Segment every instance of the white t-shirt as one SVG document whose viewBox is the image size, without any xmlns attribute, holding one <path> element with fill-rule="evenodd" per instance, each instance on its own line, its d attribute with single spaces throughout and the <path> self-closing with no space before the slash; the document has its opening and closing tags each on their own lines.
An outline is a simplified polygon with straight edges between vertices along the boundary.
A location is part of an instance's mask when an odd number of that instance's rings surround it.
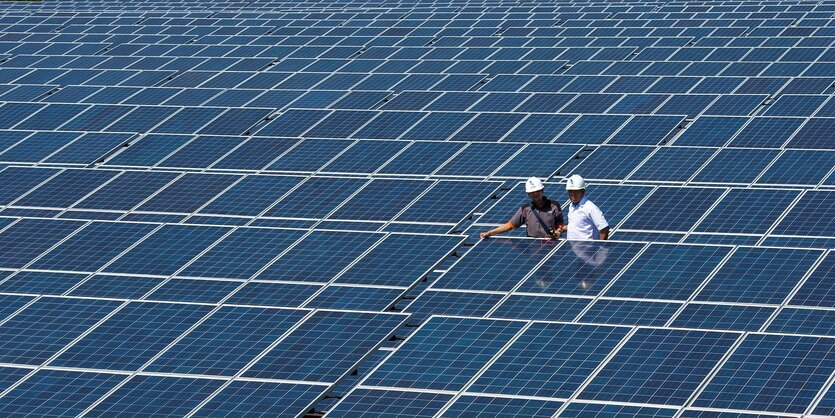
<svg viewBox="0 0 835 418">
<path fill-rule="evenodd" d="M 578 204 L 569 203 L 568 208 L 568 234 L 567 239 L 572 240 L 583 240 L 600 239 L 600 230 L 609 226 L 600 209 L 592 202 L 588 198 L 584 196 Z"/>
</svg>

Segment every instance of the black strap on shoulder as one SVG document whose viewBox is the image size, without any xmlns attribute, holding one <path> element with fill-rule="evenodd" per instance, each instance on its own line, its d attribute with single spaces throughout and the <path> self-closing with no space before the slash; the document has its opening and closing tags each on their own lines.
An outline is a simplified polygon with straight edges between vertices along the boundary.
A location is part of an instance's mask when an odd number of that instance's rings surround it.
<svg viewBox="0 0 835 418">
<path fill-rule="evenodd" d="M 547 233 L 551 235 L 553 235 L 553 228 L 549 228 L 544 222 L 541 218 L 537 210 L 534 205 L 531 205 L 531 211 L 543 229 Z"/>
</svg>

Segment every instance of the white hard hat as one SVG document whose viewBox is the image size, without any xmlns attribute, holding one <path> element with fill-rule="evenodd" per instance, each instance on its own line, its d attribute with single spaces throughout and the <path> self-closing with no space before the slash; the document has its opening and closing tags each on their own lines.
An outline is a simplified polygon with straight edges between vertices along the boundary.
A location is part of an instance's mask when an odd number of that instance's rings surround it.
<svg viewBox="0 0 835 418">
<path fill-rule="evenodd" d="M 525 181 L 525 192 L 528 193 L 539 191 L 544 189 L 544 185 L 540 179 L 536 177 L 531 177 Z"/>
<path fill-rule="evenodd" d="M 582 190 L 587 188 L 587 185 L 584 179 L 579 175 L 576 174 L 569 177 L 566 184 L 566 190 Z"/>
</svg>

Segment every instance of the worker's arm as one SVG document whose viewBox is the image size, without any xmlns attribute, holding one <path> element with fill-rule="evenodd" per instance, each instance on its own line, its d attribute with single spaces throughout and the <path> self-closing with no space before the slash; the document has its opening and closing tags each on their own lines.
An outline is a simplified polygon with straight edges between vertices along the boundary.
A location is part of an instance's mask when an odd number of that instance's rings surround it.
<svg viewBox="0 0 835 418">
<path fill-rule="evenodd" d="M 500 226 L 485 232 L 481 232 L 479 236 L 483 239 L 494 235 L 501 234 L 508 231 L 515 229 L 515 228 L 511 222 L 506 223 Z"/>
<path fill-rule="evenodd" d="M 609 235 L 610 229 L 609 227 L 604 227 L 600 232 L 600 240 L 607 240 Z"/>
</svg>

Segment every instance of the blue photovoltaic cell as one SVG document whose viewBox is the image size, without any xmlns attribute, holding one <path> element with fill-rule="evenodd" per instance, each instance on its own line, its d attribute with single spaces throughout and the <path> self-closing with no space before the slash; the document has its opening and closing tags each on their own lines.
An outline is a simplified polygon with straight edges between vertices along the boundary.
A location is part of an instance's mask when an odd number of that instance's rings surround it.
<svg viewBox="0 0 835 418">
<path fill-rule="evenodd" d="M 421 112 L 383 112 L 366 125 L 351 137 L 357 138 L 378 139 L 396 139 L 404 132 L 409 129 L 412 125 L 424 117 L 425 113 Z"/>
<path fill-rule="evenodd" d="M 121 210 L 129 210 L 143 201 L 158 190 L 179 176 L 179 173 L 150 172 L 141 171 L 126 171 L 112 181 L 85 198 L 72 207 L 82 209 Z"/>
<path fill-rule="evenodd" d="M 183 304 L 133 302 L 123 308 L 80 340 L 50 363 L 55 366 L 123 370 L 135 370 L 153 357 L 212 310 L 212 306 L 206 306 Z"/>
<path fill-rule="evenodd" d="M 64 132 L 37 132 L 0 154 L 0 161 L 13 162 L 38 162 L 50 156 L 63 147 L 68 145 L 81 136 L 81 134 Z"/>
<path fill-rule="evenodd" d="M 97 133 L 88 133 L 83 136 L 49 157 L 44 161 L 48 163 L 69 164 L 89 164 L 103 161 L 102 157 L 126 143 L 131 137 L 130 135 Z"/>
<path fill-rule="evenodd" d="M 430 175 L 453 155 L 467 144 L 461 143 L 439 142 L 426 142 L 420 141 L 415 142 L 379 169 L 379 173 L 394 174 L 405 174 Z"/>
<path fill-rule="evenodd" d="M 138 375 L 134 377 L 94 407 L 86 416 L 96 417 L 107 416 L 126 416 L 130 415 L 139 416 L 174 417 L 184 416 L 224 384 L 224 380 L 218 380 L 191 378 Z"/>
<path fill-rule="evenodd" d="M 265 210 L 291 189 L 303 181 L 304 177 L 276 176 L 247 176 L 212 200 L 209 204 L 199 210 L 200 213 L 246 216 L 256 216 Z"/>
<path fill-rule="evenodd" d="M 0 367 L 0 390 L 5 390 L 10 387 L 23 377 L 30 373 L 31 373 L 32 369 L 24 368 Z"/>
<path fill-rule="evenodd" d="M 293 146 L 300 141 L 291 139 L 271 138 L 251 138 L 240 146 L 211 166 L 212 169 L 245 170 L 261 170 Z"/>
<path fill-rule="evenodd" d="M 207 303 L 218 303 L 222 300 L 237 288 L 241 286 L 242 282 L 188 279 L 171 279 L 163 284 L 152 293 L 143 299 L 146 300 L 180 302 Z"/>
<path fill-rule="evenodd" d="M 832 208 L 835 207 L 835 192 L 819 191 L 807 191 L 802 197 L 798 203 L 794 206 L 777 226 L 773 232 L 774 234 L 783 235 L 824 236 L 831 236 L 835 235 L 835 219 L 831 215 Z"/>
<path fill-rule="evenodd" d="M 692 406 L 703 407 L 791 413 L 798 414 L 803 413 L 824 385 L 835 368 L 835 364 L 832 360 L 835 355 L 835 346 L 830 338 L 751 334 L 746 337 L 696 399 Z"/>
<path fill-rule="evenodd" d="M 523 332 L 498 359 L 467 389 L 472 392 L 561 398 L 568 398 L 585 380 L 628 333 L 629 328 L 565 324 L 554 324 L 536 323 Z"/>
<path fill-rule="evenodd" d="M 439 175 L 460 176 L 477 177 L 487 177 L 518 151 L 522 145 L 514 144 L 490 143 L 472 143 L 443 166 L 436 174 Z"/>
<path fill-rule="evenodd" d="M 265 216 L 303 218 L 322 218 L 335 209 L 337 205 L 341 204 L 368 181 L 364 179 L 344 178 L 313 177 L 304 182 L 301 186 L 295 189 L 265 213 Z"/>
<path fill-rule="evenodd" d="M 355 417 L 360 415 L 371 418 L 433 418 L 454 395 L 443 394 L 370 389 L 356 389 L 349 394 L 327 414 L 332 417 Z"/>
<path fill-rule="evenodd" d="M 34 297 L 17 295 L 0 295 L 0 322 L 34 299 Z M 0 389 L 3 389 L 1 385 Z"/>
<path fill-rule="evenodd" d="M 546 296 L 512 295 L 504 301 L 490 314 L 490 318 L 519 319 L 527 320 L 558 321 L 572 321 L 591 301 L 590 299 Z"/>
<path fill-rule="evenodd" d="M 406 318 L 405 315 L 363 313 L 355 312 L 317 311 L 268 352 L 243 374 L 247 377 L 251 377 L 307 381 L 335 382 L 354 369 L 359 361 L 393 334 Z"/>
<path fill-rule="evenodd" d="M 380 311 L 385 311 L 404 293 L 403 289 L 378 288 L 366 287 L 341 286 L 329 286 L 303 306 L 307 308 L 345 310 Z"/>
<path fill-rule="evenodd" d="M 466 254 L 440 278 L 433 284 L 433 288 L 450 289 L 500 291 L 509 291 L 518 283 L 554 248 L 554 242 L 541 240 L 493 238 L 481 241 Z"/>
<path fill-rule="evenodd" d="M 677 303 L 599 299 L 579 318 L 580 322 L 622 325 L 663 326 L 675 313 L 682 304 Z"/>
<path fill-rule="evenodd" d="M 321 282 L 328 282 L 340 271 L 348 265 L 382 238 L 383 234 L 379 233 L 357 233 L 326 231 L 315 231 L 300 241 L 292 248 L 259 274 L 256 278 L 260 280 L 283 280 Z"/>
<path fill-rule="evenodd" d="M 612 144 L 649 145 L 657 145 L 662 143 L 669 135 L 672 132 L 679 127 L 683 119 L 681 116 L 646 116 L 641 115 L 633 117 L 606 143 Z"/>
<path fill-rule="evenodd" d="M 230 109 L 199 131 L 200 134 L 224 135 L 242 135 L 247 133 L 250 127 L 263 120 L 273 111 L 269 109 L 250 109 L 241 108 L 237 109 Z"/>
<path fill-rule="evenodd" d="M 751 147 L 780 148 L 792 135 L 803 122 L 803 118 L 786 118 L 774 117 L 770 118 L 760 117 L 752 119 L 733 139 L 728 145 L 736 147 Z"/>
<path fill-rule="evenodd" d="M 472 113 L 432 112 L 415 125 L 401 136 L 401 139 L 418 140 L 447 140 L 474 116 Z"/>
<path fill-rule="evenodd" d="M 613 297 L 682 300 L 687 300 L 691 295 L 720 263 L 730 251 L 732 247 L 655 244 L 650 244 L 646 250 L 633 262 L 606 292 L 604 296 Z"/>
<path fill-rule="evenodd" d="M 768 97 L 765 95 L 741 95 L 737 94 L 733 95 L 720 95 L 708 108 L 704 110 L 704 114 L 709 115 L 744 116 L 749 115 L 762 105 L 763 101 Z"/>
<path fill-rule="evenodd" d="M 532 176 L 540 177 L 542 179 L 547 179 L 561 168 L 568 161 L 582 148 L 578 146 L 555 145 L 547 144 L 530 144 L 513 157 L 493 175 L 497 177 L 511 177 L 524 178 Z"/>
<path fill-rule="evenodd" d="M 40 365 L 121 305 L 121 302 L 100 300 L 44 297 L 38 300 L 0 326 L 0 362 L 8 363 Z"/>
<path fill-rule="evenodd" d="M 725 412 L 703 411 L 693 409 L 689 409 L 684 411 L 681 417 L 684 418 L 763 418 L 786 417 L 782 415 L 762 414 Z"/>
<path fill-rule="evenodd" d="M 751 149 L 721 149 L 705 167 L 701 169 L 693 179 L 694 182 L 718 183 L 725 185 L 730 183 L 745 184 L 753 182 L 757 177 L 779 153 L 779 150 Z"/>
<path fill-rule="evenodd" d="M 532 114 L 527 117 L 503 138 L 503 141 L 510 142 L 518 142 L 539 143 L 550 142 L 577 117 L 572 115 Z"/>
<path fill-rule="evenodd" d="M 581 115 L 575 122 L 558 136 L 554 142 L 561 143 L 594 144 L 599 144 L 604 142 L 628 120 L 628 116 L 618 115 Z"/>
<path fill-rule="evenodd" d="M 20 385 L 0 399 L 0 413 L 6 416 L 74 416 L 79 414 L 107 393 L 127 376 L 122 375 L 88 372 L 56 370 L 40 370 Z"/>
<path fill-rule="evenodd" d="M 377 386 L 447 390 L 459 390 L 517 333 L 523 328 L 524 322 L 477 319 L 437 317 L 428 321 L 406 341 L 364 381 L 364 385 Z"/>
<path fill-rule="evenodd" d="M 767 307 L 707 304 L 691 303 L 686 306 L 670 325 L 674 327 L 725 330 L 748 331 L 758 331 L 776 309 Z"/>
<path fill-rule="evenodd" d="M 495 113 L 480 113 L 450 139 L 452 140 L 469 141 L 486 141 L 491 142 L 500 140 L 505 134 L 519 123 L 525 116 L 521 114 Z"/>
<path fill-rule="evenodd" d="M 736 341 L 738 334 L 730 333 L 660 329 L 639 329 L 601 370 L 579 395 L 579 399 L 607 400 L 622 402 L 645 403 L 664 405 L 683 405 Z"/>
<path fill-rule="evenodd" d="M 629 180 L 658 181 L 664 181 L 683 182 L 688 180 L 695 172 L 699 170 L 716 151 L 716 149 L 708 148 L 662 147 L 642 164 L 639 169 L 629 176 Z"/>
<path fill-rule="evenodd" d="M 353 141 L 326 139 L 305 139 L 286 153 L 280 157 L 272 164 L 266 168 L 268 170 L 298 172 L 311 172 L 316 171 L 333 158 L 351 145 Z"/>
<path fill-rule="evenodd" d="M 698 118 L 691 124 L 677 137 L 674 142 L 676 146 L 722 146 L 727 143 L 730 139 L 748 120 L 748 118 L 742 117 L 722 117 L 704 116 Z"/>
<path fill-rule="evenodd" d="M 617 417 L 626 416 L 636 418 L 671 418 L 676 415 L 677 409 L 666 409 L 609 404 L 597 404 L 572 402 L 560 413 L 559 417 L 572 418 Z"/>
<path fill-rule="evenodd" d="M 104 270 L 108 272 L 138 274 L 153 274 L 168 275 L 172 274 L 190 260 L 199 254 L 228 231 L 228 228 L 218 227 L 171 225 L 166 225 L 149 236 L 138 245 L 117 259 Z"/>
<path fill-rule="evenodd" d="M 806 149 L 835 149 L 835 145 L 832 144 L 831 137 L 831 133 L 835 128 L 835 118 L 810 118 L 791 139 L 788 143 L 786 147 Z"/>
<path fill-rule="evenodd" d="M 366 123 L 378 114 L 378 112 L 366 111 L 359 111 L 337 110 L 325 117 L 317 124 L 303 134 L 304 137 L 333 138 L 345 138 L 350 137 L 352 133 L 356 131 Z M 289 136 L 283 132 L 281 136 Z M 258 134 L 263 134 L 263 131 Z"/>
<path fill-rule="evenodd" d="M 105 298 L 130 299 L 138 299 L 155 287 L 160 284 L 163 279 L 126 276 L 95 275 L 82 283 L 68 294 L 71 296 L 81 296 Z"/>
<path fill-rule="evenodd" d="M 381 166 L 406 146 L 406 143 L 401 141 L 359 141 L 330 163 L 320 169 L 322 172 L 345 173 L 373 173 Z"/>
<path fill-rule="evenodd" d="M 303 230 L 284 230 L 253 228 L 241 228 L 232 233 L 194 261 L 183 271 L 178 274 L 179 276 L 228 278 L 233 279 L 248 279 L 268 264 L 278 255 L 304 234 Z"/>
<path fill-rule="evenodd" d="M 475 416 L 489 418 L 495 418 L 504 417 L 508 418 L 521 417 L 551 416 L 557 412 L 563 402 L 525 399 L 503 398 L 464 395 L 458 399 L 443 413 L 442 417 L 458 417 L 462 418 Z"/>
<path fill-rule="evenodd" d="M 45 251 L 62 240 L 83 225 L 83 222 L 58 220 L 32 219 L 23 219 L 4 229 L 0 236 L 0 267 L 7 268 L 21 268 Z"/>
<path fill-rule="evenodd" d="M 226 306 L 214 313 L 144 370 L 153 372 L 176 373 L 233 376 L 305 316 L 307 311 L 299 310 L 234 307 Z"/>
<path fill-rule="evenodd" d="M 479 317 L 486 315 L 502 298 L 503 294 L 489 293 L 451 292 L 429 289 L 418 296 L 404 311 L 411 314 L 409 324 L 420 324 L 432 315 L 468 316 Z"/>
<path fill-rule="evenodd" d="M 53 295 L 61 295 L 85 279 L 89 275 L 85 274 L 59 273 L 52 272 L 21 271 L 8 278 L 0 284 L 0 292 Z"/>
<path fill-rule="evenodd" d="M 569 241 L 556 250 L 554 254 L 521 285 L 516 291 L 520 292 L 575 295 L 596 295 L 607 286 L 611 279 L 623 269 L 644 246 L 644 244 L 631 243 L 580 241 Z"/>
<path fill-rule="evenodd" d="M 781 304 L 795 286 L 821 255 L 823 251 L 813 250 L 739 247 L 696 296 L 696 300 L 707 301 L 749 303 Z"/>
<path fill-rule="evenodd" d="M 227 137 L 209 136 L 198 136 L 187 144 L 177 150 L 167 158 L 156 164 L 165 167 L 190 168 L 198 168 L 207 167 L 217 160 L 224 156 L 238 146 L 239 142 Z"/>
<path fill-rule="evenodd" d="M 98 222 L 94 222 L 81 230 L 36 261 L 31 267 L 36 269 L 86 271 L 96 271 L 117 255 L 128 248 L 157 227 L 155 225 L 145 224 Z"/>
<path fill-rule="evenodd" d="M 257 134 L 261 136 L 299 137 L 331 111 L 323 110 L 311 110 L 289 109 L 273 120 L 258 131 Z"/>
<path fill-rule="evenodd" d="M 708 209 L 723 192 L 723 189 L 713 188 L 690 188 L 658 187 L 649 197 L 647 201 L 638 207 L 637 211 L 630 216 L 621 227 L 627 229 L 651 230 L 660 231 L 688 231 L 704 215 L 703 211 Z"/>
<path fill-rule="evenodd" d="M 375 179 L 345 202 L 328 218 L 333 219 L 361 220 L 372 221 L 388 221 L 407 207 L 408 203 L 416 198 L 433 184 L 433 182 L 424 180 Z"/>
<path fill-rule="evenodd" d="M 387 236 L 384 240 L 345 271 L 336 282 L 341 283 L 375 285 L 402 286 L 409 287 L 424 276 L 430 269 L 462 242 L 463 238 L 458 236 L 407 235 L 393 234 Z"/>
<path fill-rule="evenodd" d="M 233 294 L 225 303 L 230 304 L 284 307 L 298 307 L 306 300 L 318 291 L 321 287 L 320 285 L 306 284 L 273 283 L 261 282 L 249 282 L 242 288 Z"/>
<path fill-rule="evenodd" d="M 782 309 L 769 325 L 767 329 L 768 332 L 796 334 L 805 334 L 825 336 L 835 336 L 835 311 L 831 310 L 790 308 L 787 307 Z"/>
<path fill-rule="evenodd" d="M 828 175 L 830 170 L 835 164 L 835 152 L 831 151 L 786 150 L 765 172 L 762 176 L 757 179 L 756 184 L 785 184 L 816 185 Z"/>
<path fill-rule="evenodd" d="M 59 170 L 37 168 L 19 167 L 9 167 L 0 172 L 0 182 L 3 186 L 0 189 L 0 205 L 5 205 L 13 201 L 39 184 L 45 181 L 59 172 Z"/>
<path fill-rule="evenodd" d="M 168 212 L 191 213 L 205 204 L 212 198 L 236 182 L 241 177 L 232 175 L 217 175 L 189 173 L 171 183 L 136 209 L 140 211 L 155 212 Z"/>
<path fill-rule="evenodd" d="M 835 307 L 835 288 L 832 287 L 831 280 L 833 273 L 835 273 L 835 253 L 829 253 L 815 269 L 790 301 L 791 305 L 798 305 L 828 307 Z"/>
<path fill-rule="evenodd" d="M 22 198 L 14 202 L 14 206 L 47 207 L 59 208 L 69 206 L 120 173 L 116 171 L 94 170 L 67 170 L 57 175 L 38 187 L 33 191 Z"/>
<path fill-rule="evenodd" d="M 492 196 L 501 184 L 497 182 L 487 182 L 439 181 L 431 189 L 421 196 L 407 208 L 404 212 L 397 216 L 396 220 L 404 222 L 418 222 L 457 223 L 467 216 L 484 201 Z"/>
<path fill-rule="evenodd" d="M 294 417 L 307 411 L 312 403 L 321 396 L 328 387 L 316 385 L 247 381 L 234 381 L 198 409 L 196 416 L 219 417 L 235 416 L 240 417 Z"/>
<path fill-rule="evenodd" d="M 704 232 L 737 233 L 766 233 L 770 228 L 785 211 L 789 204 L 798 198 L 800 192 L 790 190 L 734 189 L 729 192 L 696 228 L 695 231 Z"/>
<path fill-rule="evenodd" d="M 154 165 L 193 139 L 195 137 L 184 135 L 147 135 L 106 161 L 106 165 L 127 166 L 145 166 Z"/>
<path fill-rule="evenodd" d="M 639 165 L 656 148 L 639 146 L 634 147 L 620 146 L 602 146 L 597 148 L 590 154 L 585 154 L 579 164 L 570 169 L 570 174 L 578 174 L 582 176 L 586 179 L 623 179 Z"/>
<path fill-rule="evenodd" d="M 152 128 L 152 132 L 165 133 L 178 133 L 185 134 L 196 133 L 199 129 L 213 120 L 223 112 L 223 109 L 215 108 L 184 107 L 158 126 Z"/>
</svg>

